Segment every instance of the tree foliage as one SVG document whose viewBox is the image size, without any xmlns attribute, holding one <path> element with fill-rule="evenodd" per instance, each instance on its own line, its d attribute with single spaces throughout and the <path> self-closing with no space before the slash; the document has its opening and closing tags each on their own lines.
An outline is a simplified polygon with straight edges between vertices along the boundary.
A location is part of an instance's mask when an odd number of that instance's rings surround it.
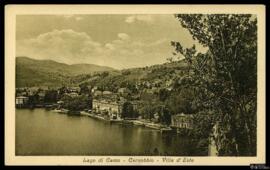
<svg viewBox="0 0 270 170">
<path fill-rule="evenodd" d="M 133 106 L 132 103 L 128 102 L 126 102 L 123 104 L 122 117 L 125 118 L 133 118 L 137 117 L 137 114 L 136 109 L 135 111 Z"/>
<path fill-rule="evenodd" d="M 34 106 L 40 103 L 39 98 L 39 96 L 36 92 L 36 94 L 29 96 L 28 104 L 31 106 Z"/>
<path fill-rule="evenodd" d="M 189 88 L 186 88 L 182 86 L 179 90 L 172 93 L 165 102 L 169 109 L 171 114 L 177 114 L 181 113 L 190 114 L 194 113 L 196 110 L 196 108 L 193 103 L 194 98 L 194 94 L 193 89 Z"/>
<path fill-rule="evenodd" d="M 58 92 L 55 90 L 49 90 L 45 92 L 44 101 L 46 103 L 56 103 L 57 101 L 58 96 Z"/>
<path fill-rule="evenodd" d="M 217 132 L 214 136 L 218 149 L 220 155 L 256 155 L 256 104 L 257 82 L 257 20 L 254 16 L 246 14 L 242 15 L 230 15 L 224 14 L 212 15 L 190 14 L 180 14 L 175 16 L 179 21 L 183 27 L 191 33 L 192 37 L 205 47 L 208 48 L 208 52 L 204 54 L 197 51 L 195 45 L 190 48 L 185 48 L 178 42 L 171 42 L 175 48 L 175 52 L 184 56 L 190 70 L 186 81 L 189 85 L 193 85 L 196 93 L 196 97 L 193 102 L 200 111 L 209 112 L 213 112 L 209 118 L 213 124 L 218 124 L 217 128 Z M 210 136 L 213 132 L 210 130 L 208 132 Z M 206 124 L 202 124 L 203 131 Z"/>
<path fill-rule="evenodd" d="M 92 102 L 90 97 L 85 95 L 81 95 L 76 97 L 64 96 L 62 99 L 62 101 L 64 101 L 63 107 L 69 109 L 67 110 L 76 111 L 80 111 L 85 109 L 89 109 L 91 108 L 91 104 Z"/>
<path fill-rule="evenodd" d="M 168 108 L 166 107 L 161 107 L 159 110 L 159 115 L 160 121 L 159 119 L 160 123 L 167 125 L 170 125 L 171 121 L 171 114 Z"/>
<path fill-rule="evenodd" d="M 83 83 L 79 85 L 80 89 L 80 94 L 90 95 L 88 94 L 90 94 L 90 90 L 87 85 L 86 83 Z"/>
</svg>

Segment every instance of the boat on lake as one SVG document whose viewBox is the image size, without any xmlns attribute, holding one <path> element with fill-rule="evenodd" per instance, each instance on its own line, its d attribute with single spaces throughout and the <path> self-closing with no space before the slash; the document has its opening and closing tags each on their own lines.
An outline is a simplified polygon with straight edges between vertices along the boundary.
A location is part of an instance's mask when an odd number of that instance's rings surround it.
<svg viewBox="0 0 270 170">
<path fill-rule="evenodd" d="M 70 111 L 66 109 L 54 109 L 53 112 L 60 113 L 68 113 Z"/>
<path fill-rule="evenodd" d="M 91 116 L 91 113 L 85 111 L 81 111 L 80 114 L 86 116 Z"/>
</svg>

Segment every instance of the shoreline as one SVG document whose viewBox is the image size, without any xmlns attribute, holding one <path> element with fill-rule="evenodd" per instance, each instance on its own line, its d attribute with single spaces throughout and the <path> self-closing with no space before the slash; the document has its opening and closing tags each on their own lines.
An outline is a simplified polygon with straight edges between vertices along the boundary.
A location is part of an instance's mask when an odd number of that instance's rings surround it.
<svg viewBox="0 0 270 170">
<path fill-rule="evenodd" d="M 174 129 L 169 126 L 167 126 L 157 123 L 150 122 L 143 119 L 141 120 L 135 119 L 137 120 L 119 119 L 111 119 L 98 115 L 84 111 L 73 111 L 80 113 L 78 114 L 77 115 L 90 117 L 95 119 L 112 123 L 117 123 L 124 124 L 128 125 L 139 126 L 147 128 L 154 130 L 160 131 L 161 133 L 166 132 L 172 132 L 173 130 Z M 48 109 L 52 111 L 53 112 L 61 114 L 72 114 L 69 112 L 74 112 L 66 109 L 54 109 L 46 107 L 36 107 L 32 108 L 26 107 L 18 107 L 20 108 L 15 107 L 18 109 L 29 109 L 42 108 L 48 110 Z"/>
<path fill-rule="evenodd" d="M 82 111 L 80 113 L 81 115 L 91 117 L 96 119 L 110 122 L 115 123 L 129 124 L 137 126 L 140 126 L 156 130 L 159 130 L 163 132 L 166 131 L 172 131 L 172 129 L 171 127 L 160 124 L 155 123 L 151 122 L 147 122 L 143 120 L 133 120 L 117 119 L 106 119 L 105 117 L 89 113 Z"/>
</svg>

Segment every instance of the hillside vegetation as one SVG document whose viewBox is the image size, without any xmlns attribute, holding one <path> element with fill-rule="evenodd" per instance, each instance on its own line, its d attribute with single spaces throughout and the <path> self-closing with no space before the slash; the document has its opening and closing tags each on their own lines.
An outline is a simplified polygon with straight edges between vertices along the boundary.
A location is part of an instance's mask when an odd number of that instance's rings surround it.
<svg viewBox="0 0 270 170">
<path fill-rule="evenodd" d="M 138 88 L 138 84 L 141 87 L 146 87 L 150 89 L 163 87 L 171 85 L 181 79 L 187 72 L 187 64 L 183 61 L 177 61 L 179 62 L 167 63 L 158 65 L 154 65 L 149 67 L 138 68 L 126 69 L 119 71 L 109 71 L 97 73 L 90 75 L 89 74 L 79 75 L 72 77 L 71 83 L 79 85 L 80 84 L 84 84 L 92 86 L 97 86 L 100 90 L 105 91 L 105 90 L 109 91 L 116 92 L 118 88 L 126 87 L 130 90 L 134 90 Z"/>
<path fill-rule="evenodd" d="M 16 87 L 22 87 L 29 86 L 27 87 L 36 86 L 60 86 L 66 84 L 70 82 L 71 77 L 82 74 L 92 74 L 96 72 L 109 71 L 114 70 L 113 68 L 91 64 L 80 64 L 68 65 L 63 63 L 59 63 L 51 60 L 37 60 L 26 57 L 16 57 Z"/>
</svg>

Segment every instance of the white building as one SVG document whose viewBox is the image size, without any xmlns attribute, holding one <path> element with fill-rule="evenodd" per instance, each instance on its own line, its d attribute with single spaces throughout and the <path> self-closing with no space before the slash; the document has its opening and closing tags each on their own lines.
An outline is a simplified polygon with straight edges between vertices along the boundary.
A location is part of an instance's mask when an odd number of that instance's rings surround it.
<svg viewBox="0 0 270 170">
<path fill-rule="evenodd" d="M 171 127 L 180 129 L 181 128 L 188 129 L 192 129 L 193 127 L 193 115 L 189 114 L 186 114 L 182 113 L 180 114 L 172 115 L 171 118 Z"/>
<path fill-rule="evenodd" d="M 119 102 L 115 101 L 103 100 L 98 100 L 94 99 L 92 104 L 93 110 L 94 110 L 98 113 L 108 113 L 108 114 L 111 118 L 115 118 L 119 119 L 120 118 L 122 113 L 122 109 L 123 105 Z"/>
<path fill-rule="evenodd" d="M 20 97 L 16 97 L 16 103 L 15 101 L 16 105 L 17 106 L 21 107 L 25 105 L 26 105 L 29 99 L 28 97 L 22 96 L 18 96 Z"/>
</svg>

